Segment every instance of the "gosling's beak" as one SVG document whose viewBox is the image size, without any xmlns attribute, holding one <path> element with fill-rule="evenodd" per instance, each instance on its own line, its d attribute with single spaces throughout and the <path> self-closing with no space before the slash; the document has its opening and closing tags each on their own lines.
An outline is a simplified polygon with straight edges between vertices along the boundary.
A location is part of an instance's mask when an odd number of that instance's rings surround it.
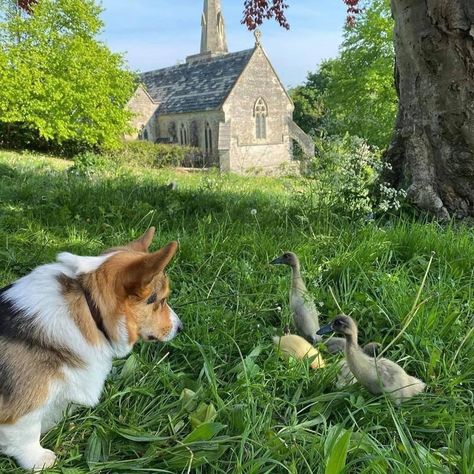
<svg viewBox="0 0 474 474">
<path fill-rule="evenodd" d="M 270 264 L 274 265 L 278 264 L 282 264 L 284 263 L 283 261 L 283 257 L 281 256 L 271 261 Z"/>
<path fill-rule="evenodd" d="M 332 324 L 328 324 L 320 328 L 316 333 L 316 334 L 321 336 L 326 334 L 333 333 L 334 331 L 333 327 L 332 329 Z"/>
</svg>

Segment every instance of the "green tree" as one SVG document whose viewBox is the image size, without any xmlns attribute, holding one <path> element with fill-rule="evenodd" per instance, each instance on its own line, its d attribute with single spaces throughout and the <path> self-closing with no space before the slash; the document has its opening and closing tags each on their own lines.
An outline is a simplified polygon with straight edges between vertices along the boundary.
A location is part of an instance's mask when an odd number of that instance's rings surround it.
<svg viewBox="0 0 474 474">
<path fill-rule="evenodd" d="M 100 18 L 101 8 L 92 0 L 42 0 L 32 5 L 30 14 L 21 9 L 14 0 L 0 0 L 0 123 L 4 141 L 8 141 L 8 134 L 20 131 L 20 145 L 27 145 L 28 140 L 58 147 L 86 148 L 113 147 L 127 129 L 130 115 L 125 106 L 135 87 L 134 75 L 125 69 L 122 56 L 111 52 L 97 37 L 104 26 Z"/>
<path fill-rule="evenodd" d="M 369 0 L 353 26 L 347 25 L 339 56 L 335 61 L 331 61 L 331 74 L 324 93 L 325 104 L 331 115 L 331 125 L 334 132 L 343 133 L 347 132 L 364 138 L 370 143 L 383 148 L 388 146 L 392 133 L 397 111 L 397 98 L 393 78 L 394 61 L 393 38 L 393 21 L 391 17 L 389 0 Z"/>
<path fill-rule="evenodd" d="M 327 120 L 328 116 L 328 112 L 324 96 L 332 76 L 332 64 L 334 60 L 330 60 L 324 62 L 316 72 L 308 74 L 305 84 L 291 89 L 289 92 L 295 106 L 293 117 L 296 123 L 307 133 L 314 136 L 321 133 L 328 128 Z"/>
<path fill-rule="evenodd" d="M 295 120 L 306 132 L 314 134 L 315 131 L 322 130 L 331 135 L 343 135 L 347 133 L 364 138 L 371 144 L 383 148 L 388 146 L 396 117 L 397 99 L 393 79 L 393 62 L 394 55 L 392 43 L 393 22 L 390 16 L 389 0 L 369 0 L 353 25 L 347 24 L 345 28 L 344 40 L 337 58 L 324 61 L 316 72 L 309 74 L 304 85 L 294 88 L 291 93 L 295 106 Z"/>
</svg>

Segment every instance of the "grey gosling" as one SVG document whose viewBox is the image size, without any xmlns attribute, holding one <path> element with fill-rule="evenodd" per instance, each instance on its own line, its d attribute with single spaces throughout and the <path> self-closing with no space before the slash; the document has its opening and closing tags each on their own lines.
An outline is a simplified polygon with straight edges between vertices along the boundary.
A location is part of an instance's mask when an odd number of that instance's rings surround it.
<svg viewBox="0 0 474 474">
<path fill-rule="evenodd" d="M 290 266 L 292 271 L 292 278 L 289 297 L 290 307 L 293 314 L 293 318 L 297 333 L 313 344 L 322 339 L 315 334 L 319 328 L 319 313 L 308 292 L 300 272 L 300 265 L 297 255 L 291 252 L 287 252 L 270 262 L 272 265 L 281 264 Z"/>
<path fill-rule="evenodd" d="M 336 383 L 336 388 L 340 389 L 349 385 L 356 383 L 356 380 L 349 367 L 346 359 L 342 359 L 344 360 L 339 361 L 339 370 Z M 362 347 L 362 351 L 370 357 L 377 357 L 381 351 L 382 345 L 376 342 L 371 342 Z M 341 352 L 345 352 L 345 339 L 341 339 L 344 341 L 344 347 Z"/>
<path fill-rule="evenodd" d="M 348 385 L 356 383 L 356 380 L 351 372 L 345 358 L 339 362 L 339 370 L 336 383 L 336 388 L 340 389 Z M 363 352 L 370 357 L 377 357 L 381 351 L 382 345 L 376 342 L 370 342 L 362 347 Z M 339 345 L 338 352 L 344 352 L 345 350 L 346 342 L 344 338 L 330 338 L 338 341 L 342 341 L 344 343 Z"/>
<path fill-rule="evenodd" d="M 318 335 L 322 335 L 334 332 L 344 335 L 346 340 L 345 354 L 347 365 L 357 381 L 371 393 L 376 395 L 384 392 L 397 404 L 399 404 L 424 390 L 426 385 L 420 380 L 407 374 L 402 367 L 390 360 L 383 358 L 373 358 L 364 353 L 358 344 L 358 333 L 357 326 L 354 320 L 348 316 L 344 315 L 339 315 L 329 324 L 323 327 L 318 331 Z"/>
</svg>

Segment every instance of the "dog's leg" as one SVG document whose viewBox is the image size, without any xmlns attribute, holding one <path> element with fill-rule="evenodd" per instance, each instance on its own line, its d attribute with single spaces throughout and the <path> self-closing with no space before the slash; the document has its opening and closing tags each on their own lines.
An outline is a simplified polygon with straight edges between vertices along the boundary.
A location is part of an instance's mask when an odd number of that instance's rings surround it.
<svg viewBox="0 0 474 474">
<path fill-rule="evenodd" d="M 42 448 L 40 443 L 41 425 L 41 413 L 36 412 L 24 416 L 18 420 L 15 424 L 7 425 L 0 425 L 0 444 L 2 452 L 8 456 L 13 457 L 22 468 L 40 471 L 45 468 L 51 467 L 55 463 L 56 455 L 52 451 Z"/>
</svg>

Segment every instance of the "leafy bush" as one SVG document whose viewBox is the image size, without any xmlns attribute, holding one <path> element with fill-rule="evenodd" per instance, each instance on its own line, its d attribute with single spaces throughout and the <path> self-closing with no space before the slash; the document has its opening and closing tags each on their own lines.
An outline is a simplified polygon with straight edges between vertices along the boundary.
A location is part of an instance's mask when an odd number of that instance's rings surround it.
<svg viewBox="0 0 474 474">
<path fill-rule="evenodd" d="M 204 164 L 201 151 L 197 148 L 172 144 L 157 144 L 146 141 L 130 141 L 121 143 L 119 148 L 107 153 L 108 158 L 116 162 L 126 164 L 135 164 L 142 167 L 156 167 L 160 168 L 164 167 L 177 166 L 202 167 Z"/>
<path fill-rule="evenodd" d="M 61 141 L 53 139 L 47 139 L 43 137 L 33 124 L 26 122 L 1 122 L 0 116 L 0 148 L 15 150 L 30 150 L 68 158 L 72 158 L 77 155 L 86 152 L 99 152 L 100 146 L 93 146 L 86 141 L 79 138 Z"/>
<path fill-rule="evenodd" d="M 316 139 L 317 156 L 307 164 L 305 173 L 308 178 L 309 193 L 313 198 L 306 201 L 306 205 L 326 205 L 339 212 L 348 212 L 367 216 L 379 212 L 399 209 L 406 192 L 402 190 L 396 190 L 387 183 L 381 181 L 382 172 L 391 165 L 381 161 L 381 153 L 377 148 L 369 147 L 365 140 L 347 134 L 342 137 L 336 136 L 323 139 Z"/>
<path fill-rule="evenodd" d="M 91 177 L 96 174 L 108 168 L 111 164 L 109 160 L 105 157 L 91 152 L 83 152 L 83 153 L 76 155 L 73 160 L 75 164 L 66 171 L 71 174 L 79 176 Z"/>
</svg>

